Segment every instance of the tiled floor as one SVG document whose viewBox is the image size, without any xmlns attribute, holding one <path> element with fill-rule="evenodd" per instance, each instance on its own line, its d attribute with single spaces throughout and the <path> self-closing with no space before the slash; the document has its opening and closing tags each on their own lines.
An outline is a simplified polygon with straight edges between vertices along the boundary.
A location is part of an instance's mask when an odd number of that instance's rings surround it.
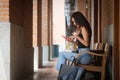
<svg viewBox="0 0 120 80">
<path fill-rule="evenodd" d="M 57 74 L 58 72 L 56 70 L 55 65 L 56 67 L 57 58 L 53 59 L 53 60 L 49 62 L 47 66 L 44 66 L 44 68 L 40 68 L 37 72 L 35 72 L 33 76 L 31 76 L 27 79 L 24 80 L 57 80 Z"/>
</svg>

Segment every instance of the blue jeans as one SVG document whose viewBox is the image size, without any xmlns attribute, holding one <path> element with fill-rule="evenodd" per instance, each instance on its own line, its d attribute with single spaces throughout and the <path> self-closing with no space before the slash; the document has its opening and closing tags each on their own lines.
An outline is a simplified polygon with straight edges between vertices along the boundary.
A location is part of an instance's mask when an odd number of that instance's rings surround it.
<svg viewBox="0 0 120 80">
<path fill-rule="evenodd" d="M 59 71 L 61 64 L 65 64 L 65 60 L 67 59 L 71 59 L 72 62 L 73 58 L 71 58 L 72 56 L 76 57 L 77 53 L 73 52 L 70 52 L 64 51 L 59 53 L 58 61 L 56 67 L 57 71 L 58 69 Z M 82 53 L 78 58 L 78 62 L 81 64 L 89 64 L 91 62 L 92 58 L 88 53 Z M 79 52 L 85 50 L 89 51 L 89 49 L 87 48 L 79 48 L 78 50 Z"/>
</svg>

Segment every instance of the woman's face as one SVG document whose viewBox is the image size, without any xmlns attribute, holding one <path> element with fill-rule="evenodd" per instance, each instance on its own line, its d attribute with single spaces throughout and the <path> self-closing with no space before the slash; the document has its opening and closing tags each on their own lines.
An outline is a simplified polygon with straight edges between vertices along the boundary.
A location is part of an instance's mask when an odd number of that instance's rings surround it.
<svg viewBox="0 0 120 80">
<path fill-rule="evenodd" d="M 75 26 L 77 25 L 74 18 L 72 16 L 72 21 Z"/>
</svg>

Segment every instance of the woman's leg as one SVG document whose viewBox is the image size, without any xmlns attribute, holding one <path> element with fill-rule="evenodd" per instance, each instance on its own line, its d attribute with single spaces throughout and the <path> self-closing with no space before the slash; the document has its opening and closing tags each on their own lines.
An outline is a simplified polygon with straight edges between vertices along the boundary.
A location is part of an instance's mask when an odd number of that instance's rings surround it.
<svg viewBox="0 0 120 80">
<path fill-rule="evenodd" d="M 78 58 L 78 62 L 81 64 L 90 64 L 92 61 L 92 56 L 91 55 L 87 53 L 85 53 L 81 54 Z"/>
<path fill-rule="evenodd" d="M 81 64 L 90 64 L 92 60 L 92 56 L 86 52 L 83 51 L 88 51 L 89 51 L 89 48 L 81 48 L 80 47 L 79 52 L 82 52 L 80 51 L 85 52 L 81 54 L 78 58 L 78 62 Z"/>
<path fill-rule="evenodd" d="M 65 60 L 67 59 L 71 59 L 72 62 L 73 58 L 70 57 L 75 56 L 76 56 L 76 53 L 68 52 L 62 52 L 60 53 L 59 54 L 58 60 L 57 64 L 56 69 L 59 70 L 61 65 L 61 64 L 65 64 Z"/>
</svg>

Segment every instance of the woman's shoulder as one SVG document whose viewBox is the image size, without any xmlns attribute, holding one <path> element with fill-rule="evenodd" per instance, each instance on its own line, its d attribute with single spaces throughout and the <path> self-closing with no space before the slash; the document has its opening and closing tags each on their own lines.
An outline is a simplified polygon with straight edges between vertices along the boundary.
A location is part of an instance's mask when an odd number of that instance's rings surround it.
<svg viewBox="0 0 120 80">
<path fill-rule="evenodd" d="M 81 32 L 81 34 L 89 34 L 88 28 L 87 30 L 86 27 L 82 27 Z"/>
<path fill-rule="evenodd" d="M 87 31 L 86 27 L 84 26 L 82 26 L 81 29 L 82 33 L 84 31 Z"/>
</svg>

